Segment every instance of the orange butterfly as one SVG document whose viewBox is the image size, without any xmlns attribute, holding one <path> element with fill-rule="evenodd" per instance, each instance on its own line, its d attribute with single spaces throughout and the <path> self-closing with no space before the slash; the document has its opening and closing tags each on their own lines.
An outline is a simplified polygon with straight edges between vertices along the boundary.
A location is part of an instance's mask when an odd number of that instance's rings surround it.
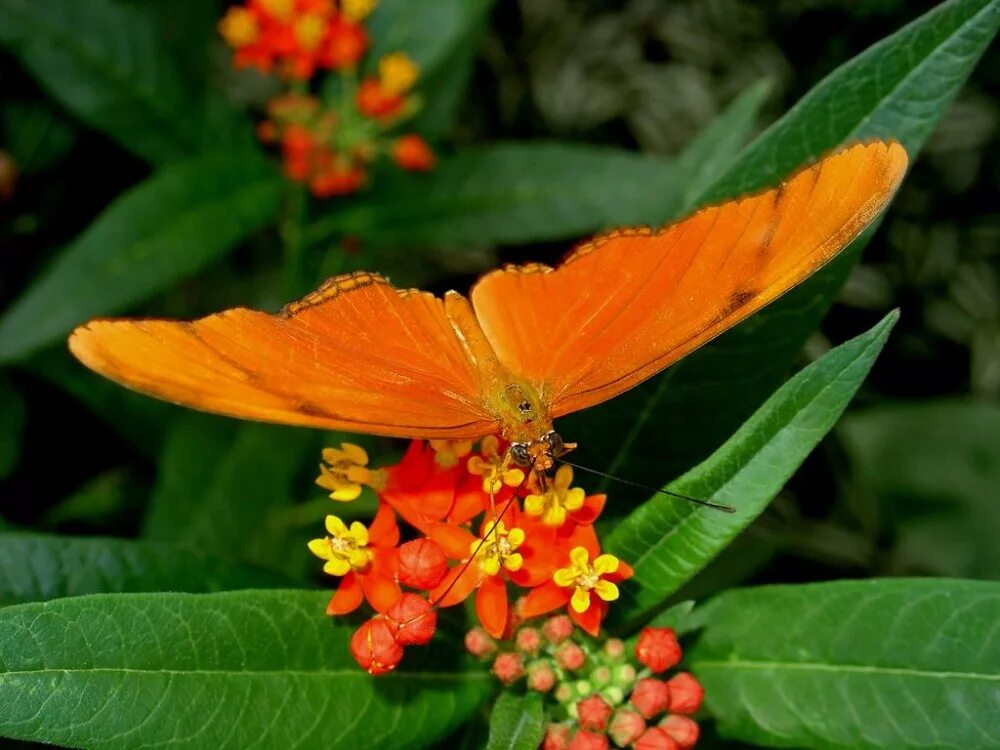
<svg viewBox="0 0 1000 750">
<path fill-rule="evenodd" d="M 629 229 L 603 235 L 574 249 L 556 269 L 540 264 L 510 266 L 485 274 L 466 297 L 450 291 L 442 299 L 424 291 L 395 289 L 379 274 L 360 272 L 341 275 L 274 315 L 238 307 L 191 322 L 160 320 L 96 320 L 74 330 L 68 345 L 86 366 L 130 388 L 185 406 L 242 418 L 409 438 L 471 439 L 499 433 L 511 443 L 507 460 L 544 472 L 569 448 L 553 430 L 553 419 L 607 400 L 646 380 L 780 296 L 833 258 L 886 206 L 906 170 L 907 152 L 897 143 L 875 142 L 850 146 L 793 175 L 777 188 L 705 209 L 661 230 Z"/>
</svg>

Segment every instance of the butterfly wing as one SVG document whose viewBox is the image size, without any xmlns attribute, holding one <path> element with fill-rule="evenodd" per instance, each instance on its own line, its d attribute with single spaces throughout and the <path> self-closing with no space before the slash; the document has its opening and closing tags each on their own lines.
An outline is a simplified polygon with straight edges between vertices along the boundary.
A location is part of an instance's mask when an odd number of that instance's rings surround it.
<svg viewBox="0 0 1000 750">
<path fill-rule="evenodd" d="M 161 320 L 96 320 L 77 329 L 68 342 L 73 353 L 91 369 L 137 391 L 197 409 L 248 419 L 394 436 L 424 438 L 472 438 L 495 432 L 494 419 L 483 405 L 483 365 L 472 360 L 483 352 L 470 351 L 469 337 L 457 333 L 476 323 L 466 300 L 456 294 L 443 300 L 425 292 L 396 290 L 376 274 L 356 273 L 333 278 L 317 291 L 275 315 L 239 307 L 192 322 Z"/>
<path fill-rule="evenodd" d="M 483 329 L 504 366 L 535 385 L 555 417 L 599 403 L 633 387 L 752 314 L 809 276 L 853 240 L 890 200 L 906 169 L 906 151 L 897 143 L 874 143 L 849 147 L 792 176 L 777 188 L 705 209 L 660 231 L 626 230 L 612 233 L 576 248 L 556 270 L 542 265 L 509 267 L 487 274 L 473 289 L 470 297 Z"/>
</svg>

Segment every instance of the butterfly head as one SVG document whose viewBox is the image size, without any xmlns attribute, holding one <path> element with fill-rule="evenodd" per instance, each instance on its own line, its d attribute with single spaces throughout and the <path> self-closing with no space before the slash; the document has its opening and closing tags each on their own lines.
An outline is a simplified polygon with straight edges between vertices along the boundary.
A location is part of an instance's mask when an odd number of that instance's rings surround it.
<svg viewBox="0 0 1000 750">
<path fill-rule="evenodd" d="M 530 441 L 515 441 L 510 444 L 509 450 L 513 463 L 519 467 L 529 469 L 541 473 L 547 472 L 555 466 L 555 460 L 576 448 L 576 443 L 565 443 L 560 435 L 553 430 L 549 430 L 538 439 Z"/>
</svg>

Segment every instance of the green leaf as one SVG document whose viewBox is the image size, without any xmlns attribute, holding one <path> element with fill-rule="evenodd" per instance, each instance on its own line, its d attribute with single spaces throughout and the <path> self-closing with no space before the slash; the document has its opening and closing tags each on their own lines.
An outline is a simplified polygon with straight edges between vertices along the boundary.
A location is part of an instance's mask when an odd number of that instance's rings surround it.
<svg viewBox="0 0 1000 750">
<path fill-rule="evenodd" d="M 296 591 L 252 591 L 211 594 L 126 594 L 89 596 L 5 608 L 0 614 L 0 733 L 9 737 L 102 750 L 155 745 L 164 748 L 343 748 L 347 750 L 426 747 L 449 733 L 475 711 L 492 689 L 494 679 L 466 656 L 460 642 L 438 635 L 430 647 L 411 648 L 395 673 L 373 679 L 355 664 L 347 648 L 353 627 L 323 615 L 328 593 Z"/>
<path fill-rule="evenodd" d="M 257 424 L 241 424 L 232 420 L 189 413 L 177 421 L 167 438 L 159 461 L 158 475 L 144 527 L 145 539 L 176 542 L 213 551 L 217 554 L 286 572 L 290 577 L 299 577 L 310 557 L 305 548 L 309 535 L 288 539 L 288 523 L 279 523 L 284 512 L 312 489 L 313 471 L 303 476 L 306 466 L 314 470 L 319 461 L 319 435 L 313 430 Z"/>
<path fill-rule="evenodd" d="M 544 733 L 544 717 L 541 693 L 529 692 L 523 696 L 504 691 L 497 699 L 492 710 L 490 720 L 490 732 L 486 750 L 536 750 L 541 744 Z"/>
<path fill-rule="evenodd" d="M 8 377 L 0 372 L 0 479 L 4 479 L 11 474 L 16 467 L 21 453 L 21 445 L 26 417 L 27 408 L 24 398 L 11 382 Z"/>
<path fill-rule="evenodd" d="M 867 235 L 822 271 L 750 319 L 672 367 L 669 371 L 605 405 L 563 421 L 563 435 L 580 442 L 579 463 L 656 485 L 707 456 L 778 386 L 839 290 Z M 991 41 L 1000 23 L 1000 0 L 959 0 L 944 3 L 834 71 L 753 143 L 697 202 L 715 202 L 772 184 L 797 167 L 846 142 L 874 136 L 901 140 L 912 159 Z"/>
<path fill-rule="evenodd" d="M 10 532 L 0 534 L 0 601 L 2 605 L 46 600 L 92 593 L 141 592 L 161 591 L 210 592 L 238 588 L 256 588 L 287 585 L 288 580 L 270 572 L 215 557 L 195 548 L 181 545 L 92 537 L 76 537 Z"/>
<path fill-rule="evenodd" d="M 111 517 L 123 511 L 129 502 L 128 494 L 131 489 L 127 472 L 122 469 L 115 469 L 99 474 L 45 512 L 41 523 L 51 526 L 74 521 L 95 522 Z"/>
<path fill-rule="evenodd" d="M 837 420 L 868 373 L 899 315 L 893 311 L 870 331 L 838 347 L 791 378 L 713 455 L 666 487 L 670 491 L 727 504 L 736 509 L 732 515 L 656 495 L 615 526 L 605 541 L 606 549 L 632 565 L 636 576 L 621 587 L 622 599 L 609 611 L 617 623 L 641 619 L 708 563 L 763 510 Z"/>
<path fill-rule="evenodd" d="M 274 170 L 252 153 L 237 152 L 208 156 L 167 167 L 115 200 L 82 235 L 67 247 L 0 319 L 0 362 L 19 358 L 66 335 L 75 326 L 92 317 L 120 312 L 218 259 L 249 234 L 274 220 L 283 182 Z"/>
<path fill-rule="evenodd" d="M 773 747 L 866 749 L 871 748 L 1000 748 L 1000 628 L 1000 583 L 941 579 L 878 579 L 795 586 L 776 586 L 737 590 L 723 594 L 699 611 L 706 630 L 688 657 L 692 670 L 706 689 L 706 705 L 724 736 Z"/>
<path fill-rule="evenodd" d="M 614 149 L 553 143 L 509 143 L 469 150 L 442 160 L 432 174 L 415 174 L 394 170 L 381 176 L 377 191 L 342 206 L 306 229 L 307 242 L 318 243 L 340 234 L 356 235 L 378 245 L 397 243 L 404 246 L 514 243 L 567 237 L 617 225 L 650 223 L 662 220 L 664 199 L 676 190 L 677 172 L 669 162 Z"/>
<path fill-rule="evenodd" d="M 186 91 L 163 44 L 158 29 L 140 9 L 109 0 L 47 0 L 43 4 L 32 0 L 0 0 L 0 43 L 10 48 L 38 81 L 53 97 L 89 125 L 108 133 L 124 147 L 146 160 L 161 163 L 187 156 L 199 145 L 199 127 L 196 104 Z"/>
<path fill-rule="evenodd" d="M 50 168 L 68 154 L 74 143 L 76 134 L 73 128 L 48 107 L 35 104 L 15 103 L 8 104 L 3 111 L 3 127 L 5 135 L 5 147 L 14 158 L 21 173 L 34 174 Z"/>
<path fill-rule="evenodd" d="M 919 572 L 1000 580 L 1000 505 L 997 501 L 997 489 L 1000 485 L 1000 405 L 975 401 L 942 400 L 888 405 L 847 415 L 838 430 L 852 467 L 852 493 L 861 491 L 861 501 L 869 503 L 882 519 L 882 535 L 895 540 L 887 562 L 893 572 Z"/>
</svg>

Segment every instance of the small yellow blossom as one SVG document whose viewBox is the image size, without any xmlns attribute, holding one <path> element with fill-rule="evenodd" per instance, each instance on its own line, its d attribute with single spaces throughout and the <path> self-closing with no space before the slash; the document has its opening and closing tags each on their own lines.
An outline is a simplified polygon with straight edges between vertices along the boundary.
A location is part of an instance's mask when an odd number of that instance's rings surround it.
<svg viewBox="0 0 1000 750">
<path fill-rule="evenodd" d="M 259 0 L 260 6 L 269 14 L 279 20 L 286 21 L 290 19 L 294 11 L 294 0 Z"/>
<path fill-rule="evenodd" d="M 506 455 L 499 452 L 499 440 L 494 436 L 488 436 L 482 440 L 481 449 L 482 456 L 473 456 L 468 460 L 467 467 L 470 473 L 483 476 L 483 491 L 491 495 L 497 494 L 503 485 L 514 487 L 520 486 L 525 478 L 524 472 L 517 468 L 509 468 L 509 461 Z"/>
<path fill-rule="evenodd" d="M 377 0 L 341 0 L 340 6 L 343 16 L 350 21 L 357 23 L 363 21 L 374 9 L 377 4 Z"/>
<path fill-rule="evenodd" d="M 316 480 L 316 484 L 330 491 L 330 499 L 344 502 L 351 501 L 360 496 L 363 484 L 380 490 L 386 481 L 384 471 L 367 469 L 368 455 L 360 446 L 343 442 L 340 448 L 325 448 L 322 453 L 324 464 L 320 465 L 321 474 Z"/>
<path fill-rule="evenodd" d="M 573 478 L 572 467 L 563 464 L 557 469 L 552 485 L 544 494 L 530 494 L 525 498 L 524 505 L 525 512 L 533 516 L 540 516 L 543 523 L 550 526 L 560 526 L 565 522 L 568 512 L 579 510 L 583 506 L 585 498 L 585 491 L 581 488 L 570 488 Z"/>
<path fill-rule="evenodd" d="M 448 440 L 433 439 L 428 441 L 435 452 L 435 460 L 437 464 L 443 468 L 450 468 L 458 465 L 460 459 L 469 454 L 472 449 L 473 441 L 469 440 L 458 440 L 454 441 Z"/>
<path fill-rule="evenodd" d="M 252 12 L 242 7 L 231 7 L 219 23 L 219 31 L 228 44 L 234 48 L 240 48 L 257 41 L 259 34 L 259 28 L 255 17 Z"/>
<path fill-rule="evenodd" d="M 326 515 L 325 525 L 329 535 L 321 539 L 313 539 L 308 544 L 309 550 L 319 558 L 326 561 L 323 568 L 325 573 L 335 576 L 343 576 L 352 571 L 363 571 L 371 562 L 373 554 L 367 547 L 369 539 L 368 531 L 364 525 L 356 521 L 351 523 L 349 528 L 338 516 Z"/>
<path fill-rule="evenodd" d="M 523 558 L 521 554 L 515 551 L 525 541 L 525 532 L 519 528 L 513 528 L 507 531 L 503 523 L 499 521 L 492 530 L 483 540 L 477 540 L 470 545 L 470 555 L 479 557 L 478 564 L 483 573 L 492 576 L 497 575 L 502 567 L 512 572 L 519 570 L 523 564 Z"/>
<path fill-rule="evenodd" d="M 304 50 L 309 51 L 315 50 L 319 45 L 326 30 L 326 21 L 320 16 L 316 14 L 306 14 L 295 21 L 293 28 L 296 39 Z"/>
<path fill-rule="evenodd" d="M 556 570 L 552 577 L 556 584 L 565 588 L 573 586 L 574 590 L 570 604 L 574 611 L 581 614 L 589 609 L 591 602 L 590 592 L 593 591 L 601 599 L 608 602 L 616 600 L 619 596 L 618 587 L 610 581 L 604 580 L 602 576 L 616 572 L 619 566 L 619 559 L 609 554 L 600 555 L 590 564 L 588 551 L 583 547 L 576 547 L 570 552 L 571 566 Z"/>
<path fill-rule="evenodd" d="M 419 73 L 419 69 L 416 63 L 404 53 L 398 52 L 384 56 L 378 63 L 378 71 L 382 89 L 388 95 L 401 95 L 410 89 L 417 80 Z"/>
</svg>

